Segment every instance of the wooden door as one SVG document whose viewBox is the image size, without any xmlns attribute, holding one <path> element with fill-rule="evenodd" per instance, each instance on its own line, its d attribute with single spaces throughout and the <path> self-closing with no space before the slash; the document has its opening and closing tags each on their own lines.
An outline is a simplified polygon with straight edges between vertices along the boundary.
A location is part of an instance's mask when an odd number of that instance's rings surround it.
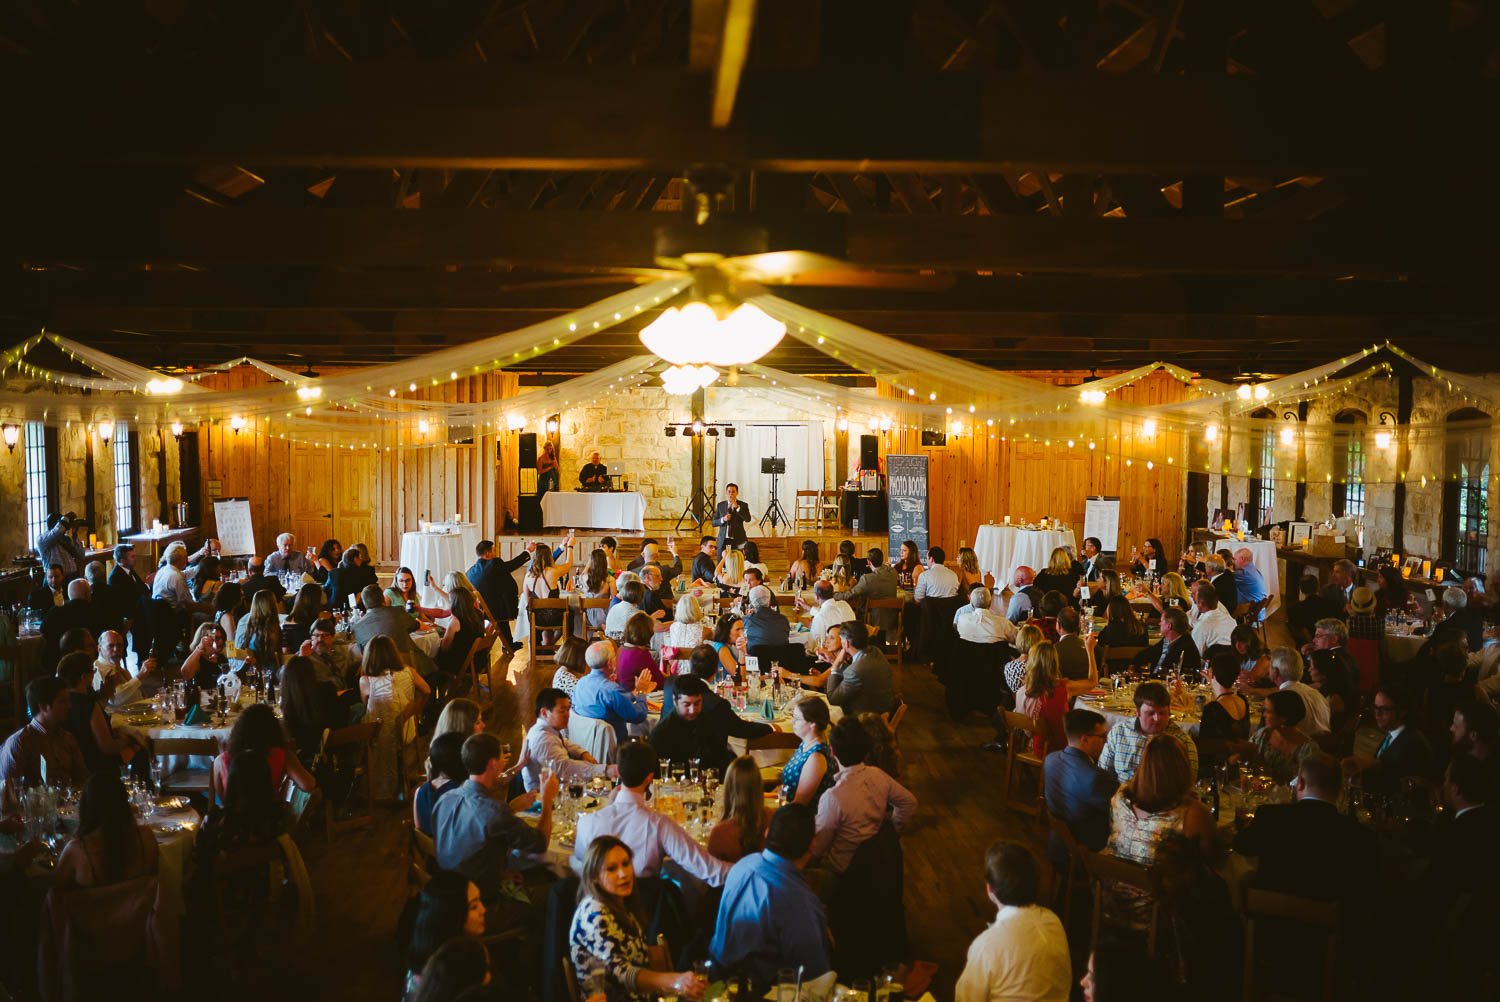
<svg viewBox="0 0 1500 1002">
<path fill-rule="evenodd" d="M 380 541 L 375 532 L 375 499 L 379 473 L 377 453 L 373 450 L 336 450 L 333 459 L 332 520 L 332 535 L 346 546 L 362 542 L 370 549 L 372 560 L 385 560 L 385 554 L 379 552 Z"/>
<path fill-rule="evenodd" d="M 332 450 L 327 447 L 316 447 L 295 443 L 290 448 L 291 486 L 291 530 L 295 535 L 297 548 L 318 547 L 331 535 L 333 525 Z M 274 539 L 260 543 L 269 552 L 274 546 Z"/>
</svg>

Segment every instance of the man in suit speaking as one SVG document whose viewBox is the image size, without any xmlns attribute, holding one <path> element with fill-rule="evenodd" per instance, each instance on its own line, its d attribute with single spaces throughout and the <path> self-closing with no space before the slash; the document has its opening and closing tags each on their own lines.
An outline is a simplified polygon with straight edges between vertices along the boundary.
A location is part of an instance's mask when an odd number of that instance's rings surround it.
<svg viewBox="0 0 1500 1002">
<path fill-rule="evenodd" d="M 748 504 L 738 500 L 738 485 L 730 482 L 725 489 L 725 500 L 718 503 L 712 519 L 712 524 L 718 528 L 717 546 L 721 554 L 728 544 L 738 548 L 743 546 L 747 539 L 745 525 L 754 518 Z"/>
</svg>

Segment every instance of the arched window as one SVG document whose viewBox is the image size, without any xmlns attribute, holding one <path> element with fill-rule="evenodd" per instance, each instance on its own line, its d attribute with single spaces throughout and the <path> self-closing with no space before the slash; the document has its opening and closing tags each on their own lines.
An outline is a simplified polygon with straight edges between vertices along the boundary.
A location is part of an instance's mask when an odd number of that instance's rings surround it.
<svg viewBox="0 0 1500 1002">
<path fill-rule="evenodd" d="M 1458 571 L 1482 576 L 1485 572 L 1488 540 L 1488 503 L 1490 468 L 1490 422 L 1487 415 L 1475 409 L 1463 409 L 1447 416 L 1446 475 L 1444 483 L 1444 553 Z"/>
<path fill-rule="evenodd" d="M 1345 426 L 1336 429 L 1332 444 L 1333 454 L 1332 513 L 1337 517 L 1362 518 L 1365 513 L 1365 492 L 1363 480 L 1365 472 L 1365 452 L 1364 429 L 1367 419 L 1363 412 L 1345 409 L 1334 416 L 1334 425 Z"/>
<path fill-rule="evenodd" d="M 1251 462 L 1256 466 L 1256 476 L 1250 480 L 1248 499 L 1250 506 L 1257 514 L 1256 527 L 1265 525 L 1272 521 L 1275 504 L 1275 493 L 1277 433 L 1272 424 L 1276 419 L 1276 413 L 1262 407 L 1249 416 L 1257 422 L 1251 437 Z"/>
</svg>

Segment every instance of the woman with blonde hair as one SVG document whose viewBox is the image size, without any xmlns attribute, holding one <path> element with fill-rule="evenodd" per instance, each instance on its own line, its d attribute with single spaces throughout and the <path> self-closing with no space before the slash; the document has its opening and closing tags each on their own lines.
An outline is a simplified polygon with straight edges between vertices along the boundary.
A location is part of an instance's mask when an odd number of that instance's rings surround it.
<svg viewBox="0 0 1500 1002">
<path fill-rule="evenodd" d="M 731 548 L 724 551 L 715 570 L 715 580 L 720 586 L 737 591 L 742 588 L 745 565 L 745 560 L 743 555 L 739 550 Z"/>
<path fill-rule="evenodd" d="M 1076 605 L 1081 572 L 1077 567 L 1069 550 L 1063 546 L 1053 548 L 1046 569 L 1036 575 L 1033 584 L 1034 593 L 1043 594 L 1050 591 L 1057 591 L 1069 597 L 1069 602 Z"/>
<path fill-rule="evenodd" d="M 692 593 L 685 593 L 678 598 L 674 612 L 674 617 L 664 642 L 664 646 L 674 648 L 679 652 L 679 661 L 686 661 L 685 654 L 705 641 L 705 632 L 706 626 L 703 611 L 697 598 Z"/>
<path fill-rule="evenodd" d="M 393 640 L 389 636 L 377 635 L 365 646 L 359 682 L 360 695 L 367 707 L 365 722 L 382 722 L 374 751 L 375 774 L 372 778 L 375 798 L 389 798 L 399 792 L 400 776 L 404 769 L 398 769 L 398 750 L 404 760 L 404 748 L 416 735 L 416 718 L 423 699 L 431 692 L 428 683 L 403 662 Z"/>
<path fill-rule="evenodd" d="M 759 768 L 752 756 L 744 755 L 735 759 L 725 771 L 721 820 L 711 830 L 707 844 L 707 851 L 715 857 L 732 863 L 746 856 L 760 852 L 764 847 L 765 834 L 769 823 L 769 814 L 766 810 Z"/>
<path fill-rule="evenodd" d="M 1028 623 L 1019 628 L 1015 642 L 1017 656 L 1005 665 L 1003 673 L 1007 688 L 1014 694 L 1020 694 L 1030 652 L 1036 645 L 1046 639 L 1042 631 L 1036 624 Z"/>
<path fill-rule="evenodd" d="M 485 727 L 480 706 L 473 700 L 459 696 L 449 701 L 439 715 L 432 734 L 433 739 L 445 733 L 459 733 L 465 738 L 483 732 Z"/>
<path fill-rule="evenodd" d="M 984 574 L 979 566 L 976 552 L 970 547 L 965 546 L 958 549 L 958 561 L 959 595 L 967 595 L 975 586 L 984 586 Z"/>
<path fill-rule="evenodd" d="M 1090 664 L 1089 674 L 1084 680 L 1070 681 L 1062 678 L 1056 644 L 1044 640 L 1032 647 L 1018 700 L 1017 711 L 1030 717 L 1040 725 L 1038 732 L 1033 735 L 1033 754 L 1040 758 L 1052 751 L 1061 750 L 1067 743 L 1062 722 L 1068 707 L 1076 696 L 1093 689 L 1098 684 L 1098 675 L 1093 658 L 1093 650 L 1098 638 L 1091 633 L 1087 641 Z"/>
<path fill-rule="evenodd" d="M 1169 571 L 1163 575 L 1156 591 L 1147 590 L 1146 594 L 1158 611 L 1163 611 L 1164 607 L 1173 607 L 1185 612 L 1191 611 L 1192 603 L 1191 595 L 1182 575 L 1176 571 Z"/>
</svg>

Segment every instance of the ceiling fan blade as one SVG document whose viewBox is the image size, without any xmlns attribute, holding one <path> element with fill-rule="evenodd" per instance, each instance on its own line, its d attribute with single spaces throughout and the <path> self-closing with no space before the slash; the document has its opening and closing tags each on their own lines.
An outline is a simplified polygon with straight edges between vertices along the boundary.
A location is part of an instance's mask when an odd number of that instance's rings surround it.
<svg viewBox="0 0 1500 1002">
<path fill-rule="evenodd" d="M 956 285 L 956 280 L 952 275 L 940 274 L 929 275 L 894 272 L 874 271 L 846 268 L 838 270 L 817 271 L 796 275 L 787 280 L 785 284 L 799 286 L 839 287 L 923 291 L 946 291 Z"/>
<path fill-rule="evenodd" d="M 771 252 L 727 258 L 719 263 L 719 267 L 734 278 L 765 283 L 786 281 L 795 275 L 826 270 L 848 270 L 854 267 L 847 262 L 824 255 L 803 251 L 792 250 Z"/>
</svg>

